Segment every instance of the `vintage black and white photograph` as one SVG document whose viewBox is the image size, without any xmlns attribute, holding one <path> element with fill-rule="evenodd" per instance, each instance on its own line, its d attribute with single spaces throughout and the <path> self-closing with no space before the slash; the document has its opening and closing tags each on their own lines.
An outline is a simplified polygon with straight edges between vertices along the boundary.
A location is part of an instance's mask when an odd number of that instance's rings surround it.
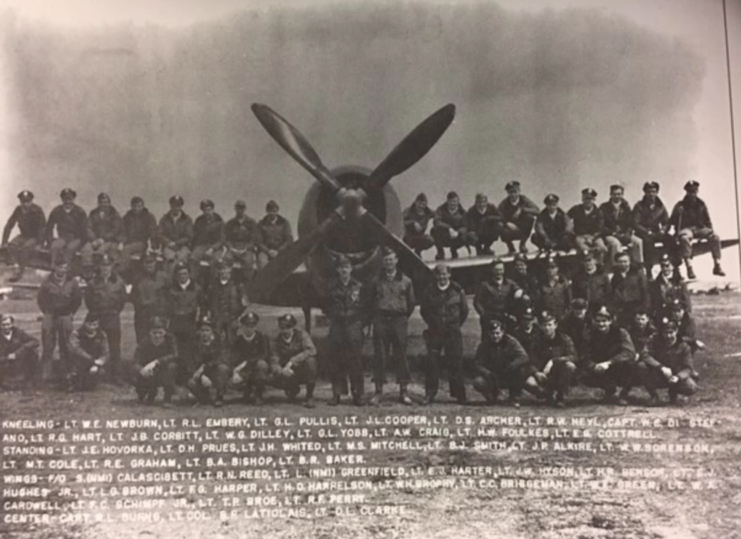
<svg viewBox="0 0 741 539">
<path fill-rule="evenodd" d="M 314 538 L 712 539 L 741 537 L 741 415 L 741 266 L 738 175 L 741 93 L 741 0 L 98 0 L 0 0 L 0 537 L 27 539 Z"/>
</svg>

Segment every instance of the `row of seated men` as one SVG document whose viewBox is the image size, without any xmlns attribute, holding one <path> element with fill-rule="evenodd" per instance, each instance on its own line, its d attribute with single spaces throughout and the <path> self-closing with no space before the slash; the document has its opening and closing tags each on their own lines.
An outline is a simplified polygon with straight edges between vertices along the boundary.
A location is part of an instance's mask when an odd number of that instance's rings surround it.
<svg viewBox="0 0 741 539">
<path fill-rule="evenodd" d="M 605 399 L 623 402 L 632 386 L 644 384 L 653 398 L 664 377 L 672 399 L 696 391 L 692 352 L 705 346 L 695 338 L 687 287 L 673 275 L 671 260 L 662 260 L 662 273 L 646 288 L 645 273 L 631 268 L 628 253 L 618 253 L 615 272 L 609 279 L 590 253 L 584 256 L 584 280 L 578 275 L 572 284 L 560 276 L 557 259 L 548 258 L 546 273 L 534 288 L 525 288 L 505 275 L 503 261 L 494 259 L 472 302 L 481 319 L 481 339 L 475 357 L 477 375 L 473 386 L 493 402 L 501 389 L 508 389 L 510 401 L 516 405 L 523 389 L 561 406 L 569 388 L 578 379 L 605 390 Z M 266 384 L 281 386 L 294 399 L 305 384 L 307 406 L 312 406 L 316 376 L 316 351 L 310 335 L 296 327 L 296 321 L 290 314 L 279 318 L 279 333 L 271 344 L 257 328 L 259 317 L 245 310 L 248 300 L 223 263 L 217 277 L 205 292 L 191 278 L 188 264 L 178 264 L 171 284 L 148 256 L 145 276 L 132 287 L 137 341 L 135 384 L 142 400 L 152 401 L 158 387 L 164 387 L 166 402 L 170 402 L 176 384 L 187 385 L 200 401 L 221 405 L 229 385 L 245 390 L 245 397 L 260 401 Z M 364 403 L 364 363 L 362 351 L 365 326 L 373 325 L 373 405 L 382 399 L 387 363 L 394 363 L 401 403 L 412 404 L 407 391 L 411 373 L 407 356 L 408 318 L 418 305 L 412 281 L 397 269 L 398 256 L 392 249 L 384 249 L 383 270 L 369 286 L 352 277 L 352 264 L 345 256 L 337 260 L 337 277 L 328 288 L 323 308 L 329 321 L 328 364 L 333 393 L 331 404 L 338 404 L 349 388 L 354 404 Z M 76 280 L 68 277 L 66 264 L 60 263 L 39 292 L 38 302 L 42 312 L 42 368 L 50 366 L 57 339 L 60 346 L 59 371 L 72 388 L 88 387 L 104 372 L 113 380 L 128 377 L 120 356 L 120 312 L 127 298 L 110 260 L 104 260 L 84 294 L 89 313 L 81 329 L 73 330 L 71 321 L 82 300 Z M 448 370 L 452 398 L 467 403 L 463 374 L 463 325 L 469 314 L 468 300 L 462 288 L 450 280 L 450 269 L 442 263 L 434 269 L 436 281 L 419 297 L 420 313 L 427 326 L 423 336 L 428 351 L 424 362 L 426 403 L 435 402 L 442 370 Z M 634 286 L 646 293 L 637 300 L 625 292 Z M 15 365 L 28 374 L 33 370 L 25 359 Z M 19 351 L 8 347 L 1 351 L 5 360 Z M 517 271 L 520 278 L 529 276 L 526 262 Z M 136 299 L 139 293 L 150 300 L 147 304 Z M 663 329 L 657 335 L 654 323 Z"/>
<path fill-rule="evenodd" d="M 15 268 L 11 281 L 20 280 L 30 251 L 37 248 L 50 249 L 52 267 L 59 260 L 70 262 L 76 253 L 80 252 L 85 275 L 89 276 L 97 255 L 106 255 L 119 261 L 119 272 L 128 278 L 130 261 L 151 250 L 160 251 L 169 271 L 179 261 L 191 261 L 195 268 L 201 261 L 214 262 L 223 259 L 244 266 L 247 281 L 256 267 L 260 268 L 293 242 L 290 222 L 279 214 L 279 205 L 273 201 L 268 202 L 265 215 L 259 222 L 246 215 L 246 202 L 239 200 L 235 203 L 235 217 L 225 222 L 216 211 L 212 200 L 203 200 L 200 205 L 202 213 L 194 220 L 183 211 L 184 201 L 180 196 L 170 197 L 170 210 L 158 222 L 145 206 L 143 199 L 137 196 L 132 198 L 131 207 L 123 217 L 112 204 L 109 195 L 102 193 L 98 196 L 98 206 L 88 213 L 75 203 L 76 195 L 74 190 L 66 188 L 60 192 L 61 204 L 52 210 L 47 221 L 42 208 L 35 204 L 33 193 L 26 190 L 18 194 L 20 203 L 8 220 L 3 231 L 2 246 L 8 248 L 10 259 Z M 10 240 L 11 232 L 17 224 L 20 233 Z"/>
<path fill-rule="evenodd" d="M 632 207 L 624 198 L 624 188 L 620 185 L 611 185 L 609 199 L 597 206 L 597 191 L 586 187 L 582 192 L 582 202 L 565 211 L 559 207 L 559 196 L 551 193 L 545 197 L 543 210 L 521 192 L 521 183 L 514 181 L 506 184 L 507 195 L 498 206 L 488 202 L 486 194 L 477 194 L 474 205 L 465 211 L 456 192 L 448 192 L 447 201 L 434 210 L 430 210 L 425 193 L 419 194 L 413 204 L 404 211 L 405 242 L 419 254 L 435 245 L 437 252 L 436 259 L 444 260 L 444 248 L 450 248 L 451 258 L 457 258 L 459 249 L 474 247 L 477 254 L 492 254 L 491 244 L 500 239 L 507 244 L 510 253 L 515 252 L 514 241 L 520 240 L 520 252 L 527 253 L 529 239 L 542 250 L 594 249 L 609 272 L 616 253 L 628 248 L 634 264 L 646 266 L 649 273 L 656 261 L 655 248 L 657 243 L 672 247 L 676 263 L 685 262 L 688 279 L 695 279 L 692 263 L 692 239 L 705 239 L 710 242 L 715 263 L 714 274 L 722 276 L 720 239 L 714 232 L 706 204 L 698 196 L 699 182 L 689 180 L 684 187 L 687 195 L 674 206 L 671 216 L 658 194 L 660 187 L 657 182 L 647 182 L 643 187 L 644 197 Z M 432 225 L 428 234 L 430 220 Z"/>
</svg>

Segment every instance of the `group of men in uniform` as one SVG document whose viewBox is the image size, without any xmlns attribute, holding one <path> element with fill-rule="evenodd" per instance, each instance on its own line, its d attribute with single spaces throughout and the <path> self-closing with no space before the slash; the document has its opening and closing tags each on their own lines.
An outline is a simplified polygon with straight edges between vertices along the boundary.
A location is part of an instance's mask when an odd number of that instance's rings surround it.
<svg viewBox="0 0 741 539">
<path fill-rule="evenodd" d="M 540 249 L 546 251 L 595 250 L 600 264 L 611 270 L 616 254 L 627 249 L 634 264 L 645 265 L 649 273 L 656 261 L 655 249 L 659 243 L 670 249 L 676 266 L 685 263 L 688 279 L 695 279 L 692 263 L 692 239 L 702 239 L 710 242 L 715 263 L 714 275 L 725 276 L 720 264 L 721 252 L 720 239 L 714 232 L 706 204 L 698 197 L 699 183 L 691 180 L 685 184 L 686 197 L 676 203 L 670 215 L 658 195 L 660 187 L 657 182 L 648 182 L 643 186 L 644 197 L 632 207 L 624 198 L 624 186 L 612 184 L 608 200 L 597 206 L 597 192 L 591 188 L 582 189 L 582 202 L 565 211 L 559 207 L 559 195 L 549 193 L 543 201 L 545 206 L 542 210 L 521 191 L 520 181 L 506 183 L 507 196 L 497 205 L 491 204 L 485 194 L 477 193 L 474 204 L 466 210 L 461 204 L 458 194 L 453 191 L 448 193 L 447 200 L 433 211 L 429 206 L 426 195 L 421 192 L 403 214 L 405 231 L 404 240 L 418 255 L 434 246 L 437 260 L 445 259 L 445 248 L 449 248 L 452 259 L 457 258 L 459 249 L 473 247 L 477 254 L 493 254 L 491 246 L 498 239 L 506 244 L 510 253 L 516 252 L 514 242 L 519 240 L 519 252 L 527 253 L 529 239 Z"/>
<path fill-rule="evenodd" d="M 22 364 L 26 377 L 62 378 L 71 390 L 90 388 L 103 374 L 115 383 L 129 377 L 141 401 L 153 403 L 160 386 L 169 405 L 178 385 L 188 388 L 199 402 L 222 406 L 227 388 L 239 388 L 247 401 L 260 403 L 267 385 L 279 386 L 294 400 L 305 385 L 305 404 L 311 408 L 317 375 L 316 346 L 291 314 L 279 317 L 277 334 L 271 339 L 259 330 L 259 316 L 250 310 L 245 287 L 256 267 L 263 267 L 293 241 L 290 226 L 271 200 L 260 223 L 246 216 L 244 202 L 236 201 L 234 218 L 225 223 L 208 199 L 201 203 L 202 214 L 194 222 L 183 210 L 182 197 L 171 197 L 170 210 L 157 223 L 138 196 L 132 199 L 130 209 L 122 219 L 104 192 L 88 216 L 75 202 L 75 192 L 66 188 L 47 221 L 28 190 L 19 194 L 20 204 L 6 225 L 3 239 L 20 271 L 30 248 L 49 246 L 54 269 L 38 291 L 38 304 L 43 314 L 41 368 L 37 370 L 39 342 L 15 326 L 12 316 L 0 318 L 0 369 Z M 689 294 L 676 268 L 676 256 L 663 256 L 658 276 L 651 280 L 651 251 L 657 242 L 673 244 L 668 231 L 673 227 L 691 278 L 691 239 L 702 238 L 712 242 L 717 274 L 721 275 L 719 242 L 695 182 L 685 184 L 686 195 L 669 217 L 654 182 L 644 185 L 645 196 L 632 210 L 623 197 L 623 187 L 612 186 L 610 200 L 598 207 L 594 190 L 584 189 L 581 204 L 564 213 L 556 195 L 547 195 L 543 211 L 521 194 L 519 182 L 509 182 L 507 198 L 497 207 L 478 194 L 475 205 L 465 212 L 455 192 L 433 213 L 422 194 L 404 214 L 405 240 L 417 253 L 436 244 L 440 259 L 446 246 L 454 258 L 461 246 L 475 246 L 477 253 L 491 253 L 491 243 L 500 238 L 515 252 L 513 241 L 520 241 L 512 276 L 505 275 L 504 263 L 495 257 L 472 302 L 480 318 L 481 338 L 474 355 L 474 388 L 494 403 L 506 388 L 510 403 L 518 405 L 523 390 L 561 407 L 570 387 L 578 381 L 604 390 L 605 401 L 625 402 L 632 387 L 643 385 L 655 402 L 658 388 L 668 387 L 671 401 L 698 389 L 691 356 L 705 345 L 695 338 Z M 451 395 L 459 404 L 468 402 L 464 380 L 464 341 L 461 329 L 470 312 L 464 289 L 451 280 L 450 268 L 442 263 L 434 268 L 435 282 L 418 294 L 409 278 L 398 269 L 398 253 L 384 247 L 381 273 L 367 285 L 352 277 L 352 262 L 342 254 L 336 261 L 336 278 L 329 283 L 322 307 L 329 321 L 329 366 L 334 406 L 349 392 L 355 405 L 364 404 L 364 364 L 362 350 L 367 327 L 373 327 L 373 405 L 383 400 L 387 366 L 394 365 L 401 403 L 412 404 L 408 389 L 411 377 L 407 353 L 408 319 L 418 305 L 425 324 L 425 404 L 436 400 L 442 371 L 447 369 Z M 570 281 L 560 274 L 558 259 L 549 255 L 543 275 L 533 275 L 526 254 L 528 238 L 545 251 L 579 248 L 582 268 Z M 137 347 L 131 366 L 121 360 L 121 313 L 127 300 L 134 304 Z M 70 274 L 70 259 L 78 250 L 88 271 L 83 287 Z M 84 300 L 88 311 L 82 326 L 74 328 L 72 319 Z M 142 270 L 130 278 L 131 260 L 141 256 Z M 245 279 L 234 279 L 234 264 L 245 270 Z M 214 269 L 196 280 L 204 261 Z M 8 243 L 10 232 L 17 223 L 21 233 Z M 61 360 L 52 361 L 58 343 Z M 425 230 L 432 219 L 431 237 Z"/>
</svg>

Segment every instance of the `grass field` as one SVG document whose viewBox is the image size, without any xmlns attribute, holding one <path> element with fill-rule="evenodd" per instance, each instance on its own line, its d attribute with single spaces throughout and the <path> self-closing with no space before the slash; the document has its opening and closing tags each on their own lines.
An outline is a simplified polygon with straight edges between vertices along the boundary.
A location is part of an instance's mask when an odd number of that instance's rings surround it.
<svg viewBox="0 0 741 539">
<path fill-rule="evenodd" d="M 644 390 L 637 390 L 629 407 L 602 406 L 596 403 L 597 393 L 579 387 L 571 393 L 569 408 L 553 411 L 535 401 L 526 401 L 521 409 L 488 406 L 468 387 L 473 404 L 463 407 L 445 399 L 431 407 L 405 407 L 394 402 L 395 387 L 390 385 L 387 399 L 378 408 L 326 407 L 330 392 L 328 382 L 320 382 L 317 393 L 318 407 L 311 411 L 286 403 L 282 392 L 270 390 L 267 404 L 258 408 L 241 405 L 232 394 L 226 407 L 217 411 L 209 407 L 191 408 L 184 394 L 173 409 L 139 406 L 132 389 L 104 385 L 92 393 L 72 394 L 55 391 L 13 391 L 0 394 L 0 417 L 32 419 L 138 418 L 204 418 L 216 416 L 321 417 L 361 414 L 469 415 L 476 421 L 492 413 L 527 418 L 535 416 L 609 418 L 656 418 L 677 423 L 679 427 L 659 430 L 662 442 L 703 442 L 712 445 L 714 454 L 620 454 L 561 451 L 528 452 L 463 450 L 409 451 L 377 451 L 368 455 L 369 464 L 421 467 L 493 465 L 536 468 L 547 466 L 638 468 L 703 468 L 713 472 L 717 488 L 706 490 L 583 490 L 557 491 L 520 488 L 504 489 L 399 489 L 371 491 L 367 500 L 372 505 L 406 506 L 405 515 L 379 516 L 350 515 L 303 519 L 265 519 L 154 523 L 114 523 L 44 527 L 0 525 L 2 537 L 39 538 L 233 538 L 272 537 L 321 539 L 348 536 L 356 538 L 532 538 L 555 539 L 580 538 L 741 538 L 741 400 L 741 310 L 738 293 L 696 295 L 694 301 L 699 336 L 708 344 L 708 351 L 696 356 L 696 367 L 701 376 L 701 390 L 690 403 L 679 407 L 646 408 Z M 19 326 L 38 333 L 35 308 L 29 301 L 4 302 L 3 310 L 17 312 Z M 425 358 L 421 336 L 422 322 L 416 313 L 412 319 L 410 353 L 416 366 Z M 472 318 L 465 325 L 465 349 L 469 359 L 476 345 L 479 320 Z M 133 353 L 132 315 L 127 311 L 124 316 L 124 358 Z M 260 308 L 266 330 L 274 332 L 277 309 Z M 419 368 L 411 392 L 419 402 L 423 394 Z M 711 422 L 713 427 L 691 428 L 688 420 Z M 320 348 L 327 328 L 320 327 L 315 331 Z M 197 498 L 187 500 L 195 506 Z"/>
</svg>

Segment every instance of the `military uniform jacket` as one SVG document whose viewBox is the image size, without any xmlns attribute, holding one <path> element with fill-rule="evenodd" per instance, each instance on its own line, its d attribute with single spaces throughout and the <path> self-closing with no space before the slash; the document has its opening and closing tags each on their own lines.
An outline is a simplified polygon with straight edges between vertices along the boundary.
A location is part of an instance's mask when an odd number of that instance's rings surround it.
<svg viewBox="0 0 741 539">
<path fill-rule="evenodd" d="M 191 346 L 192 350 L 193 363 L 193 367 L 197 369 L 202 366 L 209 367 L 213 367 L 222 364 L 229 365 L 230 363 L 227 354 L 225 354 L 221 344 L 218 339 L 214 337 L 209 343 L 202 342 L 199 336 Z"/>
<path fill-rule="evenodd" d="M 457 283 L 451 281 L 449 285 L 445 290 L 441 290 L 436 283 L 428 287 L 422 298 L 420 309 L 422 317 L 432 331 L 453 327 L 458 328 L 467 320 L 469 310 L 465 293 Z"/>
<path fill-rule="evenodd" d="M 655 235 L 662 234 L 668 228 L 669 220 L 669 215 L 662 201 L 657 197 L 653 206 L 651 206 L 645 197 L 635 204 L 632 214 L 632 222 L 634 230 L 640 234 L 647 235 L 653 234 Z"/>
<path fill-rule="evenodd" d="M 324 312 L 330 320 L 334 323 L 350 324 L 358 322 L 367 322 L 368 305 L 366 293 L 361 283 L 351 277 L 347 284 L 343 284 L 338 278 L 334 280 L 327 290 Z"/>
<path fill-rule="evenodd" d="M 600 205 L 600 211 L 602 212 L 604 220 L 604 233 L 615 237 L 624 242 L 629 242 L 632 230 L 632 212 L 630 204 L 625 200 L 621 200 L 620 204 L 616 207 L 610 200 Z"/>
<path fill-rule="evenodd" d="M 123 218 L 124 232 L 124 240 L 127 244 L 140 242 L 145 243 L 150 241 L 155 242 L 158 234 L 156 218 L 145 207 L 141 212 L 137 213 L 131 210 L 128 211 Z"/>
<path fill-rule="evenodd" d="M 118 211 L 113 206 L 103 206 L 90 211 L 89 218 L 93 239 L 101 239 L 107 242 L 120 243 L 124 241 L 124 234 L 123 221 Z"/>
<path fill-rule="evenodd" d="M 12 353 L 20 353 L 33 350 L 38 349 L 40 341 L 19 328 L 13 326 L 9 338 L 1 334 L 0 335 L 0 359 L 7 359 L 8 355 Z"/>
<path fill-rule="evenodd" d="M 490 203 L 487 203 L 485 211 L 482 213 L 478 210 L 475 204 L 468 209 L 467 214 L 467 226 L 469 230 L 481 233 L 485 222 L 496 223 L 502 223 L 504 219 L 503 216 L 495 205 Z"/>
<path fill-rule="evenodd" d="M 650 306 L 649 301 L 648 286 L 646 276 L 635 268 L 631 268 L 625 276 L 618 273 L 613 274 L 611 281 L 611 289 L 610 302 L 615 308 L 620 310 L 642 308 L 648 310 Z"/>
<path fill-rule="evenodd" d="M 525 367 L 529 364 L 529 359 L 525 350 L 515 337 L 506 333 L 499 342 L 495 343 L 490 340 L 480 343 L 475 354 L 474 363 L 478 368 L 482 368 L 494 373 L 503 374 L 510 374 L 520 368 Z"/>
<path fill-rule="evenodd" d="M 131 291 L 131 301 L 137 309 L 150 309 L 154 312 L 164 311 L 164 292 L 170 284 L 165 272 L 157 270 L 154 274 L 142 273 L 134 284 Z"/>
<path fill-rule="evenodd" d="M 119 314 L 123 309 L 127 299 L 127 295 L 124 281 L 120 276 L 113 274 L 110 279 L 104 280 L 98 276 L 92 279 L 85 292 L 85 303 L 89 311 L 101 315 L 106 315 Z"/>
<path fill-rule="evenodd" d="M 44 213 L 40 206 L 32 203 L 28 209 L 24 210 L 22 206 L 17 206 L 4 227 L 2 239 L 3 244 L 8 242 L 12 230 L 17 223 L 21 235 L 26 238 L 35 238 L 39 243 L 43 243 L 45 234 L 46 220 Z"/>
<path fill-rule="evenodd" d="M 574 224 L 574 232 L 577 236 L 586 235 L 590 235 L 596 237 L 600 237 L 604 229 L 604 216 L 599 207 L 594 206 L 591 212 L 587 213 L 582 203 L 574 206 L 568 211 L 568 215 L 572 220 Z"/>
<path fill-rule="evenodd" d="M 260 230 L 256 221 L 246 215 L 242 221 L 235 217 L 229 220 L 225 226 L 225 239 L 228 246 L 239 250 L 246 249 L 252 249 L 261 244 L 262 239 Z"/>
<path fill-rule="evenodd" d="M 224 234 L 225 226 L 222 218 L 219 214 L 215 213 L 211 216 L 203 214 L 197 217 L 193 229 L 193 246 L 208 246 L 216 250 L 223 246 L 224 240 Z"/>
<path fill-rule="evenodd" d="M 552 217 L 547 208 L 541 211 L 538 215 L 535 227 L 537 233 L 555 243 L 564 236 L 564 234 L 573 232 L 573 223 L 570 218 L 561 208 L 557 208 L 556 212 Z"/>
<path fill-rule="evenodd" d="M 574 343 L 568 335 L 557 329 L 555 336 L 551 340 L 541 332 L 538 333 L 532 351 L 529 355 L 531 364 L 539 371 L 542 371 L 550 361 L 559 362 L 570 362 L 575 363 L 579 360 Z"/>
<path fill-rule="evenodd" d="M 413 285 L 411 279 L 397 270 L 393 278 L 389 280 L 385 273 L 381 272 L 381 275 L 371 283 L 370 295 L 374 312 L 378 313 L 395 314 L 402 314 L 409 317 L 414 310 L 416 303 L 416 298 Z"/>
<path fill-rule="evenodd" d="M 630 335 L 636 350 L 639 354 L 643 352 L 651 339 L 655 337 L 657 333 L 654 325 L 650 321 L 645 328 L 638 328 L 634 321 L 629 330 Z"/>
<path fill-rule="evenodd" d="M 207 293 L 208 307 L 209 312 L 212 319 L 222 321 L 234 321 L 242 312 L 247 301 L 246 293 L 243 287 L 235 282 L 231 278 L 223 284 L 218 278 L 212 281 Z"/>
<path fill-rule="evenodd" d="M 534 202 L 524 195 L 520 195 L 517 204 L 512 204 L 508 197 L 504 198 L 500 203 L 498 207 L 499 212 L 501 213 L 505 222 L 509 222 L 514 220 L 514 215 L 518 209 L 521 211 L 521 215 L 529 215 L 535 217 L 539 214 L 540 210 L 538 206 Z"/>
<path fill-rule="evenodd" d="M 680 300 L 684 303 L 687 312 L 691 314 L 691 299 L 686 284 L 682 279 L 666 278 L 660 274 L 649 285 L 649 292 L 652 312 L 656 314 L 660 313 L 670 304 L 675 300 Z"/>
<path fill-rule="evenodd" d="M 75 330 L 70 334 L 69 343 L 70 352 L 79 360 L 83 360 L 87 363 L 91 363 L 97 360 L 101 360 L 104 364 L 108 361 L 109 355 L 109 347 L 107 338 L 104 332 L 99 330 L 92 334 L 90 334 L 81 327 Z"/>
<path fill-rule="evenodd" d="M 70 278 L 65 279 L 61 284 L 53 278 L 53 274 L 48 276 L 41 286 L 37 298 L 37 302 L 39 307 L 43 313 L 57 316 L 70 315 L 74 314 L 79 308 L 82 302 L 82 293 L 76 279 Z"/>
<path fill-rule="evenodd" d="M 170 320 L 170 330 L 175 333 L 185 331 L 193 331 L 201 308 L 203 303 L 203 297 L 201 287 L 191 280 L 184 289 L 179 283 L 174 283 L 164 291 L 164 295 L 166 311 Z"/>
<path fill-rule="evenodd" d="M 544 310 L 550 312 L 559 319 L 565 315 L 569 308 L 571 301 L 571 282 L 559 275 L 557 279 L 553 282 L 546 280 L 540 285 L 538 293 L 539 299 L 538 310 L 542 311 Z"/>
<path fill-rule="evenodd" d="M 171 334 L 167 334 L 160 345 L 155 345 L 150 338 L 145 339 L 142 343 L 138 345 L 134 354 L 134 360 L 137 365 L 144 366 L 158 359 L 160 365 L 168 365 L 176 362 L 178 355 L 177 343 L 175 338 Z"/>
<path fill-rule="evenodd" d="M 176 220 L 173 216 L 171 212 L 167 212 L 161 219 L 159 225 L 159 232 L 161 241 L 165 246 L 172 241 L 178 249 L 179 248 L 190 245 L 192 241 L 194 233 L 194 227 L 193 220 L 186 213 L 182 212 Z"/>
<path fill-rule="evenodd" d="M 524 326 L 519 325 L 512 331 L 511 335 L 518 341 L 525 351 L 530 359 L 534 353 L 534 349 L 537 345 L 541 336 L 541 331 L 537 324 L 533 324 L 529 331 Z"/>
<path fill-rule="evenodd" d="M 513 281 L 505 277 L 502 282 L 497 283 L 492 280 L 482 281 L 479 286 L 474 298 L 474 307 L 478 314 L 483 317 L 485 316 L 490 317 L 501 316 L 513 312 L 515 300 L 515 295 L 521 288 Z"/>
<path fill-rule="evenodd" d="M 712 228 L 712 224 L 708 209 L 704 201 L 698 198 L 694 201 L 686 196 L 674 206 L 670 219 L 670 223 L 677 231 L 688 228 Z"/>
<path fill-rule="evenodd" d="M 433 222 L 433 226 L 438 228 L 451 229 L 451 228 L 457 231 L 465 230 L 467 225 L 467 216 L 465 210 L 460 205 L 455 213 L 451 213 L 446 202 L 437 208 Z"/>
<path fill-rule="evenodd" d="M 403 210 L 403 219 L 405 230 L 411 233 L 416 233 L 414 226 L 415 223 L 419 225 L 421 229 L 420 233 L 424 233 L 428 226 L 430 220 L 434 218 L 435 212 L 427 206 L 420 215 L 416 210 L 417 209 L 413 205 Z"/>
<path fill-rule="evenodd" d="M 559 331 L 571 339 L 576 349 L 578 355 L 577 360 L 580 360 L 586 348 L 589 331 L 589 326 L 586 319 L 580 319 L 573 315 L 573 313 L 569 313 L 559 324 Z"/>
<path fill-rule="evenodd" d="M 611 285 L 609 277 L 598 267 L 596 271 L 590 274 L 583 270 L 576 274 L 572 282 L 572 297 L 586 300 L 591 307 L 605 303 L 609 301 L 611 292 Z"/>
<path fill-rule="evenodd" d="M 261 331 L 256 331 L 252 339 L 248 339 L 239 331 L 232 345 L 232 358 L 235 366 L 246 361 L 248 365 L 253 365 L 262 360 L 268 363 L 270 356 L 270 343 L 268 338 Z"/>
<path fill-rule="evenodd" d="M 46 238 L 49 243 L 54 239 L 54 231 L 56 227 L 57 237 L 79 239 L 84 243 L 92 238 L 88 217 L 83 209 L 75 204 L 68 213 L 61 204 L 51 211 L 46 227 Z"/>
<path fill-rule="evenodd" d="M 640 358 L 646 365 L 658 369 L 665 367 L 669 367 L 674 375 L 682 379 L 691 377 L 695 378 L 696 374 L 693 363 L 691 348 L 688 344 L 680 339 L 677 339 L 673 345 L 658 334 L 648 344 Z"/>
<path fill-rule="evenodd" d="M 598 363 L 609 361 L 616 364 L 627 362 L 635 361 L 636 357 L 636 350 L 628 332 L 613 323 L 606 334 L 600 333 L 596 328 L 592 328 L 589 332 L 584 355 L 580 362 L 587 367 L 591 367 Z"/>
<path fill-rule="evenodd" d="M 260 238 L 259 249 L 264 252 L 271 250 L 281 251 L 291 245 L 293 241 L 293 237 L 289 221 L 282 216 L 277 215 L 275 222 L 271 222 L 267 215 L 257 223 L 260 231 Z"/>
<path fill-rule="evenodd" d="M 537 279 L 533 274 L 529 272 L 524 275 L 516 272 L 513 272 L 511 279 L 523 292 L 529 299 L 529 305 L 539 305 L 539 284 Z"/>
<path fill-rule="evenodd" d="M 297 367 L 304 363 L 308 358 L 316 356 L 316 348 L 309 334 L 301 329 L 295 328 L 292 337 L 287 341 L 279 334 L 274 340 L 271 347 L 271 365 L 274 369 L 278 367 L 283 367 L 287 364 L 289 360 L 292 361 L 293 366 Z"/>
</svg>

